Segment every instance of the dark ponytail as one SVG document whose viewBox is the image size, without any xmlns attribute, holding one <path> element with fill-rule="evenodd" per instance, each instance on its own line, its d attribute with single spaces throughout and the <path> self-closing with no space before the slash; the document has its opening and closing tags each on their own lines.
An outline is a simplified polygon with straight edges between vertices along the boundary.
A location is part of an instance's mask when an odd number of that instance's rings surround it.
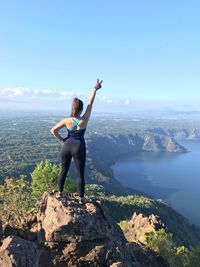
<svg viewBox="0 0 200 267">
<path fill-rule="evenodd" d="M 73 117 L 77 117 L 79 113 L 79 112 L 83 110 L 83 102 L 79 99 L 77 97 L 73 99 L 72 102 L 71 112 L 70 116 Z"/>
</svg>

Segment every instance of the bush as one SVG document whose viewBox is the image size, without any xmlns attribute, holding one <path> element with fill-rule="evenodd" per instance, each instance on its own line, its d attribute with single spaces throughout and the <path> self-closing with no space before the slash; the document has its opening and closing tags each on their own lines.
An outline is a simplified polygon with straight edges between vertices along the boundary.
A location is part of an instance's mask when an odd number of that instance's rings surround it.
<svg viewBox="0 0 200 267">
<path fill-rule="evenodd" d="M 104 198 L 105 196 L 105 190 L 103 186 L 98 184 L 87 184 L 85 188 L 85 192 L 88 197 L 93 198 Z"/>
<path fill-rule="evenodd" d="M 164 260 L 168 263 L 170 267 L 200 267 L 200 247 L 192 248 L 189 250 L 183 246 L 178 247 L 177 248 L 172 239 L 172 234 L 170 233 L 166 233 L 164 229 L 157 230 L 159 231 L 148 233 L 146 234 L 146 238 L 147 246 L 152 250 L 156 252 L 162 256 Z"/>
<path fill-rule="evenodd" d="M 34 170 L 31 175 L 32 179 L 31 185 L 33 197 L 38 199 L 42 194 L 46 191 L 58 190 L 58 177 L 61 169 L 59 165 L 52 163 L 48 160 L 44 160 L 37 164 L 36 168 Z M 65 191 L 68 192 L 72 193 L 76 191 L 76 185 L 74 181 L 68 177 L 67 176 L 64 188 Z"/>
<path fill-rule="evenodd" d="M 12 226 L 21 227 L 22 225 L 23 218 L 24 218 L 28 210 L 30 210 L 34 205 L 34 203 L 31 194 L 30 184 L 29 182 L 25 180 L 25 177 L 21 175 L 19 179 L 15 180 L 14 178 L 6 178 L 3 185 L 0 185 L 0 206 L 1 218 L 3 222 L 3 223 L 7 223 L 11 225 Z"/>
<path fill-rule="evenodd" d="M 176 263 L 176 251 L 174 243 L 172 238 L 172 234 L 170 233 L 166 233 L 164 229 L 159 229 L 158 231 L 146 233 L 146 239 L 147 247 L 161 255 L 165 261 L 169 263 L 170 267 L 174 267 L 177 266 Z"/>
<path fill-rule="evenodd" d="M 3 185 L 0 185 L 0 216 L 3 222 L 11 225 L 17 227 L 22 227 L 22 223 L 24 218 L 29 210 L 34 207 L 35 203 L 42 195 L 46 191 L 58 190 L 58 177 L 61 169 L 59 165 L 52 163 L 48 160 L 39 162 L 31 175 L 32 179 L 31 183 L 25 180 L 25 176 L 21 175 L 19 179 L 10 178 L 6 178 Z M 64 188 L 65 191 L 72 193 L 76 191 L 76 185 L 74 181 L 68 177 L 67 178 Z"/>
<path fill-rule="evenodd" d="M 188 257 L 188 266 L 191 267 L 199 267 L 200 265 L 200 247 L 195 247 L 197 248 L 192 248 L 190 252 L 189 250 Z"/>
<path fill-rule="evenodd" d="M 132 222 L 130 220 L 123 220 L 118 223 L 118 224 L 122 230 L 125 235 L 131 228 L 132 224 Z"/>
</svg>

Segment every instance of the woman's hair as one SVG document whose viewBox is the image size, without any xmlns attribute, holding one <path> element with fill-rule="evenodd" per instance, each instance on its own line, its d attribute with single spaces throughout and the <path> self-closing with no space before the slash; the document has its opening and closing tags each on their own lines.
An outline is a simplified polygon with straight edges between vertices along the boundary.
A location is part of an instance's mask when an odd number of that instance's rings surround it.
<svg viewBox="0 0 200 267">
<path fill-rule="evenodd" d="M 83 104 L 82 100 L 81 100 L 76 97 L 76 99 L 75 97 L 72 101 L 71 113 L 70 116 L 73 117 L 77 117 L 79 113 L 79 112 L 83 110 Z"/>
</svg>

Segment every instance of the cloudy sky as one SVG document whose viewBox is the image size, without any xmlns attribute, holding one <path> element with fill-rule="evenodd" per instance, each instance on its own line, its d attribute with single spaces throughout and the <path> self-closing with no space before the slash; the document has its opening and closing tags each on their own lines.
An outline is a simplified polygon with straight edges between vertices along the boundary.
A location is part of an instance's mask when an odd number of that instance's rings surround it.
<svg viewBox="0 0 200 267">
<path fill-rule="evenodd" d="M 95 110 L 118 110 L 150 109 L 164 107 L 194 109 L 200 109 L 199 103 L 200 99 L 200 36 L 199 32 L 200 22 L 199 12 L 200 8 L 200 1 L 172 0 L 166 1 L 154 0 L 150 1 L 144 0 L 138 1 L 130 0 L 118 1 L 110 0 L 94 1 L 90 0 L 82 1 L 49 0 L 39 1 L 1 1 L 0 18 L 0 31 L 1 35 L 0 50 L 0 107 L 51 109 L 69 109 L 72 98 L 77 96 L 87 102 L 96 78 L 104 79 L 103 89 L 99 90 L 95 104 Z"/>
</svg>

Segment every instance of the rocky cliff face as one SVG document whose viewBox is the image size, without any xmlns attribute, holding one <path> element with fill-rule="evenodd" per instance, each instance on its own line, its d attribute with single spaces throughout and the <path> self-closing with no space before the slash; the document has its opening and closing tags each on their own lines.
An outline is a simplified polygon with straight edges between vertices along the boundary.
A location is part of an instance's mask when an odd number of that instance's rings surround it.
<svg viewBox="0 0 200 267">
<path fill-rule="evenodd" d="M 141 213 L 137 215 L 135 212 L 132 217 L 128 222 L 129 223 L 129 227 L 128 231 L 125 232 L 125 235 L 126 239 L 130 242 L 134 241 L 135 242 L 145 243 L 146 236 L 145 238 L 146 233 L 153 232 L 154 232 L 159 229 L 163 228 L 165 229 L 166 227 L 164 223 L 162 223 L 159 217 L 159 216 L 152 214 L 148 216 L 145 216 Z"/>
<path fill-rule="evenodd" d="M 44 193 L 36 208 L 31 211 L 24 221 L 24 229 L 14 229 L 8 226 L 4 226 L 2 231 L 3 235 L 3 239 L 0 249 L 0 266 L 8 267 L 13 266 L 22 267 L 26 266 L 37 267 L 65 266 L 72 267 L 82 267 L 86 266 L 103 267 L 109 266 L 116 267 L 143 267 L 147 266 L 158 267 L 166 266 L 161 258 L 157 255 L 146 249 L 141 245 L 134 242 L 128 242 L 124 236 L 123 232 L 116 223 L 109 215 L 109 211 L 98 201 L 89 199 L 83 204 L 79 204 L 78 200 L 74 197 L 65 196 L 59 199 L 55 197 L 54 193 Z"/>
<path fill-rule="evenodd" d="M 143 133 L 137 134 L 129 134 L 125 135 L 119 134 L 109 134 L 105 135 L 97 134 L 92 134 L 87 141 L 87 157 L 86 178 L 89 183 L 97 183 L 102 184 L 108 193 L 113 194 L 130 194 L 134 192 L 129 189 L 122 186 L 114 177 L 112 169 L 109 167 L 112 165 L 118 160 L 129 154 L 132 154 L 144 151 L 153 152 L 160 152 L 181 153 L 186 152 L 186 149 L 177 143 L 172 137 L 150 133 Z M 151 190 L 155 191 L 160 192 L 161 188 L 154 188 Z M 159 195 L 160 198 L 163 195 Z"/>
<path fill-rule="evenodd" d="M 113 134 L 115 135 L 110 134 L 106 135 L 96 134 L 91 135 L 88 141 L 88 147 L 90 151 L 90 148 L 95 149 L 93 146 L 95 146 L 97 150 L 105 148 L 107 150 L 111 150 L 115 155 L 115 151 L 117 151 L 117 154 L 127 152 L 140 152 L 144 151 L 153 152 L 164 152 L 177 153 L 186 152 L 187 150 L 173 139 L 173 137 L 166 135 L 158 134 L 147 132 L 141 132 L 143 133 L 121 135 L 123 134 Z M 101 145 L 104 144 L 104 146 Z"/>
</svg>

